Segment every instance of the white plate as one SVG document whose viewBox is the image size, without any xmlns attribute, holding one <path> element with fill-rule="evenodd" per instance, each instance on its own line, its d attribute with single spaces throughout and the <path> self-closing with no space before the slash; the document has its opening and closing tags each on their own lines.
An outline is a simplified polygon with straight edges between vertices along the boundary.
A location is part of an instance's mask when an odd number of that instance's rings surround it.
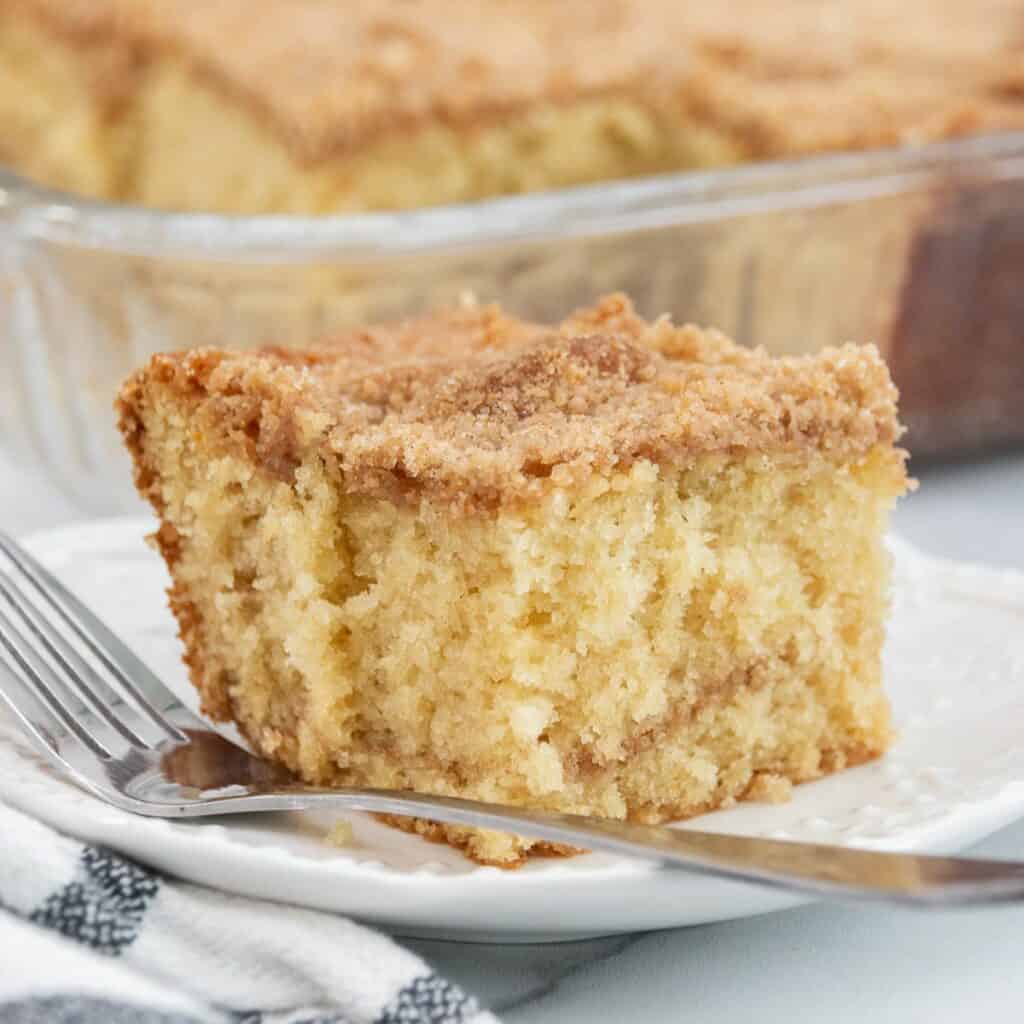
<svg viewBox="0 0 1024 1024">
<path fill-rule="evenodd" d="M 796 905 L 799 898 L 760 888 L 687 875 L 604 854 L 535 862 L 514 873 L 473 865 L 455 851 L 388 828 L 363 815 L 352 815 L 356 845 L 341 850 L 325 841 L 325 833 L 342 815 L 287 814 L 238 817 L 187 823 L 135 817 L 102 804 L 57 777 L 6 730 L 0 740 L 0 798 L 75 836 L 108 845 L 181 877 L 233 892 L 350 914 L 403 934 L 486 941 L 550 941 L 731 919 Z M 934 561 L 896 542 L 895 600 L 885 667 L 901 738 L 882 761 L 798 788 L 791 803 L 774 806 L 750 804 L 695 820 L 689 825 L 730 832 L 908 850 L 948 851 L 968 845 L 1024 813 L 1024 575 Z M 167 581 L 161 562 L 141 541 L 151 524 L 140 520 L 112 520 L 38 534 L 28 545 L 119 632 L 175 690 L 192 700 L 163 593 Z"/>
</svg>

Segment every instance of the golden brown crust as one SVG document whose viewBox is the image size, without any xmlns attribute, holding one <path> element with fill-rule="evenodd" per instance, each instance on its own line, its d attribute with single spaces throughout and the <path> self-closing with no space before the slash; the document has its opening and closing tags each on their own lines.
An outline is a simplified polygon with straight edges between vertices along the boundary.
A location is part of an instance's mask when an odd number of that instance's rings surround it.
<svg viewBox="0 0 1024 1024">
<path fill-rule="evenodd" d="M 183 646 L 183 660 L 200 694 L 202 711 L 218 722 L 231 720 L 232 712 L 228 690 L 223 681 L 206 670 L 203 654 L 204 646 L 200 637 L 201 618 L 185 587 L 175 581 L 167 590 L 168 602 L 179 628 L 178 634 Z M 173 578 L 174 568 L 180 557 L 180 539 L 175 528 L 168 521 L 162 521 L 160 528 L 148 538 L 163 557 Z M 145 492 L 152 501 L 156 495 L 152 488 Z"/>
<path fill-rule="evenodd" d="M 143 407 L 155 399 L 182 403 L 208 446 L 244 455 L 268 474 L 288 481 L 301 461 L 315 451 L 335 473 L 346 492 L 392 499 L 426 496 L 466 512 L 536 497 L 552 484 L 571 486 L 642 460 L 676 465 L 706 453 L 820 451 L 838 458 L 856 456 L 899 437 L 895 389 L 875 347 L 850 345 L 806 357 L 777 359 L 736 345 L 716 332 L 640 320 L 625 297 L 612 295 L 553 329 L 510 319 L 495 307 L 466 306 L 390 327 L 355 332 L 318 348 L 299 352 L 271 349 L 249 354 L 210 349 L 156 356 L 127 382 L 120 397 L 121 429 L 136 458 L 137 483 L 145 495 L 152 489 L 139 447 Z"/>
<path fill-rule="evenodd" d="M 97 86 L 114 99 L 132 88 L 140 63 L 167 53 L 226 93 L 259 109 L 302 159 L 313 161 L 363 144 L 380 134 L 436 122 L 469 125 L 546 103 L 562 104 L 587 96 L 624 93 L 713 125 L 750 158 L 889 145 L 1024 126 L 1024 78 L 1019 55 L 1024 22 L 1021 0 L 962 0 L 942 6 L 941 15 L 928 1 L 854 0 L 835 4 L 741 0 L 728 4 L 692 4 L 663 0 L 522 0 L 514 5 L 496 0 L 475 3 L 471 19 L 453 0 L 422 0 L 416 4 L 387 0 L 214 0 L 187 6 L 154 0 L 7 0 L 7 6 L 31 10 L 64 35 L 103 54 Z"/>
<path fill-rule="evenodd" d="M 373 815 L 383 823 L 405 832 L 417 835 L 429 842 L 444 845 L 449 845 L 461 850 L 478 864 L 495 867 L 505 870 L 517 870 L 530 861 L 539 858 L 566 858 L 588 852 L 565 844 L 543 841 L 539 841 L 533 844 L 515 860 L 489 860 L 474 853 L 471 833 L 467 829 L 449 826 L 421 818 L 412 818 L 382 813 Z"/>
</svg>

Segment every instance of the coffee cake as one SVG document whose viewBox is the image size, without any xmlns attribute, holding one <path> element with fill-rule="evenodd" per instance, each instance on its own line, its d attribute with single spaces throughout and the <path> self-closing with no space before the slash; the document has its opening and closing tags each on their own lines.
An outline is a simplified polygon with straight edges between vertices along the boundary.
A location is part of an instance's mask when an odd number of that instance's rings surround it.
<svg viewBox="0 0 1024 1024">
<path fill-rule="evenodd" d="M 476 3 L 471 18 L 453 0 L 349 0 L 214 0 L 187 5 L 140 0 L 0 0 L 0 157 L 45 183 L 96 196 L 178 209 L 306 213 L 423 206 L 657 172 L 821 152 L 898 145 L 1024 126 L 1019 50 L 1021 0 L 962 1 L 944 5 L 941 19 L 927 1 L 851 0 L 830 4 L 741 0 L 728 4 L 678 4 L 670 0 L 577 0 Z"/>
<path fill-rule="evenodd" d="M 640 320 L 624 297 L 614 295 L 550 328 L 470 304 L 405 323 L 357 331 L 315 349 L 236 353 L 211 348 L 155 357 L 126 383 L 119 401 L 121 430 L 135 461 L 137 485 L 162 520 L 156 539 L 175 581 L 169 595 L 206 713 L 236 722 L 257 750 L 312 782 L 402 788 L 651 822 L 687 817 L 746 797 L 760 797 L 880 755 L 891 738 L 880 660 L 889 577 L 882 535 L 888 510 L 906 486 L 894 387 L 874 348 L 852 346 L 778 360 L 699 328 Z M 545 848 L 525 838 L 417 822 L 411 827 L 462 846 L 476 860 L 510 866 Z"/>
</svg>

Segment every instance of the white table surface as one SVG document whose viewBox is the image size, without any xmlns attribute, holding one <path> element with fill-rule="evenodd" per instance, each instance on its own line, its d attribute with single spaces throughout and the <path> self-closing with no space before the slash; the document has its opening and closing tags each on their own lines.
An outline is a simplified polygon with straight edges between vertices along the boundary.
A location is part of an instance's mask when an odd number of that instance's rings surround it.
<svg viewBox="0 0 1024 1024">
<path fill-rule="evenodd" d="M 640 1021 L 656 1024 L 685 1020 L 720 1024 L 828 1019 L 831 1024 L 896 1021 L 907 1022 L 1019 1021 L 1024 1018 L 1024 908 L 933 913 L 819 905 L 732 923 L 555 946 L 480 946 L 411 940 L 407 943 L 514 1024 L 598 1024 Z M 941 555 L 1024 569 L 1024 452 L 946 465 L 914 466 L 922 488 L 903 502 L 895 517 L 895 530 L 924 549 Z M 75 508 L 50 486 L 11 464 L 0 448 L 0 527 L 19 533 L 74 520 Z M 993 837 L 976 849 L 988 855 L 1024 857 L 1024 822 Z"/>
</svg>

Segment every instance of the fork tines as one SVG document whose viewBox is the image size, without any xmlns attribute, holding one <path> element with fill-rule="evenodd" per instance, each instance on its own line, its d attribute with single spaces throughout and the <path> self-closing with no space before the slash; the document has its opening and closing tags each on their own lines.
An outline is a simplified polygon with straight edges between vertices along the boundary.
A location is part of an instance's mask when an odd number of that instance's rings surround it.
<svg viewBox="0 0 1024 1024">
<path fill-rule="evenodd" d="M 188 738 L 161 709 L 181 708 L 176 698 L 113 633 L 25 549 L 0 532 L 0 696 L 37 741 L 58 753 L 58 738 L 73 738 L 91 753 L 104 760 L 121 756 L 132 747 L 152 749 L 165 740 L 182 741 Z"/>
</svg>

